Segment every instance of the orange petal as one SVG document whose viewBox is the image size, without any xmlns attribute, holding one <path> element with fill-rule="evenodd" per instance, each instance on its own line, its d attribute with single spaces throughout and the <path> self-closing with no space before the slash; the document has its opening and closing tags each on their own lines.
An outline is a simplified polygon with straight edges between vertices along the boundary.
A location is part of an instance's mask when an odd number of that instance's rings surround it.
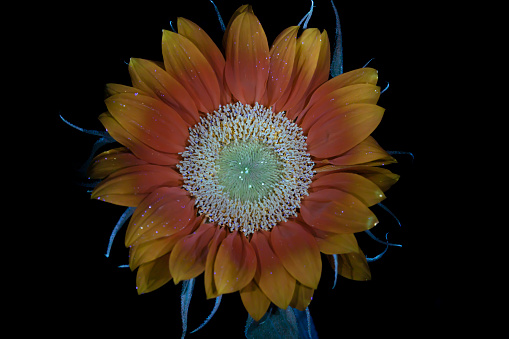
<svg viewBox="0 0 509 339">
<path fill-rule="evenodd" d="M 333 189 L 325 189 L 319 191 L 313 192 L 303 199 L 301 206 L 301 216 L 308 225 L 321 230 L 336 233 L 354 233 L 367 230 L 375 226 L 378 222 L 376 217 L 367 206 L 354 196 L 339 190 Z"/>
<path fill-rule="evenodd" d="M 264 31 L 256 16 L 251 11 L 244 11 L 237 16 L 233 21 L 227 34 L 227 41 L 225 53 L 226 58 L 225 73 L 225 78 L 229 89 L 235 98 L 243 103 L 252 105 L 261 101 L 265 92 L 269 71 L 269 49 L 267 39 Z"/>
<path fill-rule="evenodd" d="M 218 293 L 221 294 L 236 292 L 246 286 L 254 277 L 256 269 L 256 256 L 254 251 L 247 238 L 241 233 L 237 231 L 228 234 L 219 247 L 214 265 L 214 278 Z"/>
<path fill-rule="evenodd" d="M 187 38 L 197 46 L 212 67 L 216 75 L 221 93 L 221 104 L 226 104 L 230 102 L 230 93 L 225 93 L 224 78 L 225 58 L 217 46 L 207 33 L 197 25 L 191 21 L 180 17 L 177 19 L 178 33 Z"/>
<path fill-rule="evenodd" d="M 95 187 L 90 198 L 109 202 L 115 204 L 125 206 L 136 206 L 148 195 L 161 186 L 173 187 L 181 185 L 182 176 L 171 168 L 154 165 L 138 165 L 119 170 L 109 176 Z"/>
<path fill-rule="evenodd" d="M 245 308 L 251 316 L 255 321 L 259 321 L 263 317 L 270 305 L 270 301 L 257 285 L 253 279 L 247 286 L 240 290 L 240 295 Z"/>
<path fill-rule="evenodd" d="M 313 297 L 314 291 L 314 289 L 310 287 L 306 286 L 302 284 L 297 281 L 294 293 L 292 300 L 290 304 L 291 307 L 296 308 L 301 311 L 304 311 L 309 305 Z"/>
<path fill-rule="evenodd" d="M 90 178 L 97 179 L 102 179 L 114 172 L 124 168 L 139 165 L 145 165 L 147 162 L 138 158 L 125 147 L 120 147 L 103 152 L 95 157 L 94 158 L 89 168 L 87 173 Z"/>
<path fill-rule="evenodd" d="M 169 254 L 168 254 L 158 259 L 147 263 L 142 265 L 138 268 L 136 280 L 137 290 L 138 294 L 148 293 L 157 289 L 162 286 L 168 282 L 172 279 L 169 269 Z"/>
<path fill-rule="evenodd" d="M 173 249 L 170 258 L 170 271 L 176 285 L 179 281 L 193 279 L 205 270 L 205 265 L 209 247 L 217 226 L 213 224 L 203 224 L 193 233 L 180 240 Z"/>
<path fill-rule="evenodd" d="M 362 68 L 360 69 L 354 70 L 337 76 L 324 83 L 318 88 L 314 92 L 309 100 L 308 107 L 310 107 L 319 101 L 323 99 L 323 97 L 341 88 L 352 85 L 357 84 L 367 84 L 376 85 L 378 78 L 378 73 L 376 69 L 370 68 Z"/>
<path fill-rule="evenodd" d="M 187 123 L 183 120 L 177 112 L 161 101 L 157 99 L 139 94 L 133 93 L 124 93 L 109 97 L 105 101 L 107 107 L 110 113 L 120 125 L 130 133 L 147 145 L 156 150 L 167 153 L 175 153 L 185 151 L 184 147 L 189 134 Z"/>
<path fill-rule="evenodd" d="M 294 65 L 290 86 L 287 87 L 286 91 L 278 102 L 276 102 L 275 109 L 276 112 L 289 110 L 296 106 L 302 105 L 316 88 L 328 79 L 328 75 L 330 67 L 330 49 L 328 37 L 325 30 L 321 35 L 319 30 L 315 28 L 311 28 L 304 31 L 297 41 L 296 59 Z M 297 115 L 293 115 L 288 118 L 293 119 Z"/>
<path fill-rule="evenodd" d="M 308 105 L 306 109 L 303 113 L 304 117 L 300 125 L 303 129 L 304 134 L 308 132 L 310 127 L 322 116 L 328 112 L 347 105 L 357 103 L 361 103 L 376 104 L 380 95 L 380 87 L 369 84 L 357 84 L 346 87 L 343 87 L 324 96 L 312 106 Z"/>
<path fill-rule="evenodd" d="M 123 93 L 138 93 L 144 95 L 149 95 L 149 94 L 138 88 L 123 85 L 119 84 L 109 83 L 106 86 L 105 90 L 107 96 L 110 96 Z"/>
<path fill-rule="evenodd" d="M 150 61 L 142 59 L 131 58 L 129 65 L 129 72 L 134 86 L 144 91 L 153 97 L 158 98 L 176 111 L 187 124 L 191 126 L 195 125 L 199 120 L 199 116 L 197 108 L 192 98 L 184 87 L 175 79 L 171 76 L 163 69 L 154 63 Z"/>
<path fill-rule="evenodd" d="M 164 30 L 162 42 L 164 63 L 166 71 L 186 88 L 188 92 L 193 98 L 199 110 L 205 112 L 212 112 L 219 107 L 220 101 L 220 90 L 216 75 L 211 65 L 197 47 L 188 38 L 176 33 Z"/>
<path fill-rule="evenodd" d="M 216 298 L 219 294 L 215 283 L 215 274 L 214 265 L 216 258 L 219 246 L 225 237 L 227 233 L 223 227 L 216 227 L 215 233 L 210 244 L 209 250 L 206 261 L 205 266 L 204 280 L 206 295 L 208 299 L 212 298 Z"/>
<path fill-rule="evenodd" d="M 130 247 L 129 262 L 131 270 L 133 270 L 140 265 L 154 260 L 171 252 L 178 241 L 189 234 L 193 228 L 193 224 L 189 223 L 180 231 L 170 236 L 163 237 L 152 240 L 139 243 Z"/>
<path fill-rule="evenodd" d="M 400 176 L 396 174 L 385 168 L 375 167 L 367 165 L 351 166 L 346 166 L 326 165 L 315 169 L 317 173 L 314 178 L 316 180 L 320 177 L 328 174 L 329 173 L 335 173 L 339 172 L 354 173 L 358 174 L 372 181 L 385 192 L 393 185 L 398 181 Z"/>
<path fill-rule="evenodd" d="M 293 26 L 284 30 L 275 40 L 270 50 L 270 60 L 269 75 L 267 85 L 267 95 L 268 101 L 264 104 L 268 107 L 272 106 L 283 94 L 286 90 L 290 82 L 295 59 L 296 48 L 297 44 L 297 34 L 300 26 Z"/>
<path fill-rule="evenodd" d="M 175 165 L 180 161 L 181 157 L 177 154 L 170 154 L 158 151 L 146 145 L 120 125 L 111 115 L 108 111 L 100 115 L 99 119 L 111 136 L 117 141 L 129 149 L 137 157 L 151 163 L 161 165 Z"/>
<path fill-rule="evenodd" d="M 271 247 L 269 238 L 271 233 L 266 231 L 259 231 L 254 233 L 252 238 L 251 243 L 256 252 L 258 264 L 257 272 L 255 278 L 260 288 L 271 301 L 281 309 L 286 309 L 292 299 L 296 280 L 287 271 L 276 254 Z"/>
<path fill-rule="evenodd" d="M 386 191 L 399 180 L 399 175 L 391 172 L 390 170 L 383 168 L 368 166 L 356 166 L 343 170 L 346 172 L 350 171 L 359 174 L 375 183 L 375 184 L 381 188 L 384 193 Z"/>
<path fill-rule="evenodd" d="M 323 231 L 318 229 L 314 229 L 315 237 L 318 245 L 321 252 L 325 254 L 340 254 L 354 252 L 358 252 L 359 248 L 354 234 L 342 234 Z"/>
<path fill-rule="evenodd" d="M 360 249 L 358 253 L 352 252 L 353 253 L 340 254 L 338 257 L 338 273 L 342 276 L 346 278 L 358 281 L 364 281 L 371 280 L 371 275 L 368 263 L 364 254 Z"/>
<path fill-rule="evenodd" d="M 371 181 L 357 174 L 351 173 L 346 173 L 334 173 L 322 176 L 314 181 L 312 183 L 308 188 L 313 191 L 330 188 L 341 190 L 356 197 L 368 207 L 377 204 L 386 198 L 382 190 L 375 184 Z"/>
<path fill-rule="evenodd" d="M 252 9 L 251 5 L 241 5 L 234 13 L 231 17 L 227 25 L 225 30 L 225 34 L 223 36 L 223 42 L 222 40 L 223 45 L 223 49 L 226 49 L 228 38 L 228 34 L 230 31 L 231 26 L 234 21 L 241 13 L 248 12 L 254 13 Z"/>
<path fill-rule="evenodd" d="M 174 187 L 162 187 L 155 190 L 145 199 L 140 204 L 133 214 L 126 232 L 125 244 L 127 247 L 139 240 L 151 240 L 154 238 L 142 239 L 143 235 L 153 229 L 157 229 L 160 236 L 169 236 L 178 232 L 190 223 L 195 218 L 194 202 L 186 191 L 180 188 Z"/>
<path fill-rule="evenodd" d="M 381 121 L 384 111 L 381 107 L 371 104 L 353 104 L 341 107 L 327 113 L 317 120 L 313 126 L 309 130 L 307 141 L 309 154 L 317 158 L 327 158 L 339 155 L 349 150 L 364 140 L 371 134 Z"/>
<path fill-rule="evenodd" d="M 370 136 L 359 144 L 340 156 L 336 158 L 328 160 L 329 163 L 336 165 L 346 165 L 369 164 L 371 166 L 375 166 L 384 165 L 397 162 L 396 159 L 391 156 L 384 150 L 380 146 L 373 137 Z"/>
<path fill-rule="evenodd" d="M 273 228 L 271 232 L 271 244 L 274 251 L 288 272 L 297 280 L 305 285 L 313 288 L 317 288 L 321 273 L 321 261 L 319 248 L 313 236 L 299 224 L 291 221 L 281 223 Z"/>
</svg>

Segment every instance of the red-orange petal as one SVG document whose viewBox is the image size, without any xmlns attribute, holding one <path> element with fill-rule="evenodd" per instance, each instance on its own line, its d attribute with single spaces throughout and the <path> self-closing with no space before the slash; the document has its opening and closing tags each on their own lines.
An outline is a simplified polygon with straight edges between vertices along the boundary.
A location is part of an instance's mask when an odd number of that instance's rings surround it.
<svg viewBox="0 0 509 339">
<path fill-rule="evenodd" d="M 251 5 L 241 5 L 233 14 L 230 18 L 230 19 L 226 27 L 225 32 L 223 36 L 223 42 L 222 40 L 223 48 L 224 49 L 226 49 L 228 38 L 228 34 L 230 31 L 231 26 L 234 21 L 241 13 L 245 12 L 249 12 L 254 13 Z"/>
<path fill-rule="evenodd" d="M 157 289 L 165 284 L 171 280 L 172 278 L 168 268 L 169 254 L 168 254 L 158 259 L 147 263 L 142 265 L 138 268 L 136 280 L 137 290 L 138 294 L 148 293 Z"/>
<path fill-rule="evenodd" d="M 384 165 L 397 162 L 396 159 L 389 155 L 376 141 L 371 135 L 359 144 L 337 158 L 329 159 L 328 162 L 335 165 L 349 165 L 368 164 L 371 166 L 375 166 Z"/>
<path fill-rule="evenodd" d="M 137 165 L 145 165 L 147 162 L 138 158 L 125 147 L 118 148 L 115 148 L 101 153 L 93 159 L 90 166 L 87 171 L 88 178 L 98 179 L 102 179 L 116 171 L 125 168 Z"/>
<path fill-rule="evenodd" d="M 300 125 L 302 128 L 304 133 L 307 133 L 312 125 L 322 116 L 332 110 L 348 105 L 356 103 L 361 103 L 376 104 L 380 95 L 380 87 L 369 84 L 357 84 L 344 87 L 339 89 L 321 97 L 320 100 L 311 106 L 308 105 L 303 113 L 304 117 Z"/>
<path fill-rule="evenodd" d="M 295 113 L 288 118 L 293 119 L 299 111 L 291 108 L 302 105 L 316 88 L 328 79 L 328 74 L 330 67 L 330 49 L 329 42 L 326 31 L 321 32 L 315 28 L 311 28 L 304 31 L 297 41 L 296 59 L 295 60 L 290 84 L 281 98 L 275 105 L 275 111 L 286 111 L 290 110 Z"/>
<path fill-rule="evenodd" d="M 367 207 L 377 204 L 386 198 L 382 190 L 375 184 L 371 181 L 357 174 L 351 173 L 346 173 L 334 173 L 322 176 L 315 180 L 308 188 L 313 191 L 330 188 L 341 190 L 354 196 L 364 203 Z"/>
<path fill-rule="evenodd" d="M 270 305 L 270 301 L 264 293 L 258 286 L 253 279 L 249 284 L 240 290 L 240 296 L 245 308 L 251 316 L 255 321 L 259 321 L 263 317 Z"/>
<path fill-rule="evenodd" d="M 325 254 L 341 254 L 353 252 L 358 252 L 359 248 L 354 234 L 342 234 L 323 231 L 318 229 L 314 229 L 315 237 L 318 245 L 321 252 Z"/>
<path fill-rule="evenodd" d="M 148 195 L 161 186 L 174 187 L 181 184 L 182 176 L 171 168 L 154 165 L 138 165 L 119 170 L 109 176 L 95 187 L 91 196 L 92 199 L 97 199 L 119 205 L 135 207 Z"/>
<path fill-rule="evenodd" d="M 256 269 L 256 256 L 254 251 L 248 240 L 242 233 L 236 231 L 229 234 L 222 242 L 218 249 L 214 265 L 214 279 L 218 294 L 232 293 L 239 290 L 246 286 L 254 277 Z"/>
<path fill-rule="evenodd" d="M 200 111 L 207 112 L 212 112 L 219 107 L 220 101 L 220 89 L 216 75 L 211 65 L 199 49 L 187 38 L 182 35 L 169 31 L 164 30 L 162 42 L 164 64 L 167 72 L 181 83 L 192 97 Z"/>
<path fill-rule="evenodd" d="M 297 223 L 292 221 L 281 223 L 273 228 L 271 232 L 271 244 L 274 251 L 288 272 L 297 280 L 305 285 L 316 289 L 321 275 L 321 261 L 319 248 L 314 238 L 304 227 Z"/>
<path fill-rule="evenodd" d="M 267 102 L 263 104 L 268 107 L 272 106 L 283 94 L 286 90 L 290 82 L 294 64 L 297 44 L 297 34 L 300 26 L 291 26 L 281 32 L 274 42 L 270 50 L 270 60 L 269 75 L 267 85 Z"/>
<path fill-rule="evenodd" d="M 155 190 L 145 199 L 140 204 L 133 214 L 126 232 L 125 244 L 127 247 L 139 240 L 146 233 L 157 227 L 159 236 L 169 236 L 178 232 L 190 223 L 195 218 L 194 201 L 185 190 L 177 187 L 162 187 Z M 154 239 L 151 236 L 147 241 Z"/>
<path fill-rule="evenodd" d="M 369 165 L 347 166 L 326 165 L 315 169 L 317 173 L 314 178 L 315 180 L 322 176 L 332 173 L 344 172 L 349 173 L 355 173 L 360 175 L 370 180 L 382 189 L 383 192 L 387 191 L 388 189 L 398 181 L 400 176 L 396 174 L 385 168 L 375 167 Z"/>
<path fill-rule="evenodd" d="M 215 263 L 219 246 L 223 240 L 226 236 L 226 230 L 222 227 L 217 227 L 214 235 L 210 244 L 209 251 L 207 255 L 205 266 L 204 280 L 205 288 L 207 299 L 215 298 L 221 294 L 217 290 L 215 282 L 215 276 L 214 263 Z"/>
<path fill-rule="evenodd" d="M 321 230 L 336 233 L 354 233 L 367 230 L 375 226 L 378 222 L 376 217 L 367 206 L 354 196 L 339 190 L 333 189 L 325 189 L 319 191 L 313 192 L 303 199 L 301 206 L 301 216 L 308 225 Z"/>
<path fill-rule="evenodd" d="M 354 252 L 350 253 L 340 254 L 338 257 L 338 273 L 342 276 L 346 278 L 358 281 L 366 281 L 371 279 L 371 275 L 368 263 L 364 254 L 360 249 L 358 253 Z"/>
<path fill-rule="evenodd" d="M 167 153 L 176 153 L 184 151 L 185 144 L 189 136 L 188 125 L 180 116 L 176 111 L 158 99 L 134 93 L 124 93 L 109 97 L 105 101 L 107 107 L 110 113 L 121 126 L 145 144 L 156 150 Z"/>
<path fill-rule="evenodd" d="M 171 252 L 178 241 L 189 234 L 195 226 L 191 221 L 180 231 L 169 236 L 159 238 L 152 240 L 139 243 L 131 246 L 130 248 L 129 263 L 131 270 L 133 270 L 140 265 L 154 260 Z"/>
<path fill-rule="evenodd" d="M 267 81 L 269 73 L 269 49 L 267 39 L 264 31 L 256 16 L 251 11 L 244 11 L 237 16 L 233 21 L 227 34 L 227 40 L 225 54 L 226 58 L 225 73 L 225 78 L 229 89 L 235 98 L 244 104 L 248 104 L 252 105 L 261 101 L 265 93 Z"/>
<path fill-rule="evenodd" d="M 270 244 L 270 232 L 266 231 L 258 231 L 252 235 L 251 243 L 256 252 L 258 264 L 257 271 L 255 278 L 260 288 L 275 305 L 282 309 L 286 309 L 289 305 L 292 299 L 295 287 L 295 278 L 289 274 L 272 248 Z"/>
<path fill-rule="evenodd" d="M 193 279 L 205 270 L 205 265 L 210 243 L 215 232 L 216 225 L 212 224 L 203 224 L 196 231 L 180 240 L 173 249 L 170 258 L 170 271 L 176 285 L 179 281 Z"/>
<path fill-rule="evenodd" d="M 114 139 L 127 148 L 137 157 L 145 161 L 153 164 L 173 166 L 181 160 L 180 155 L 176 154 L 166 153 L 158 151 L 146 145 L 120 125 L 119 122 L 114 119 L 109 112 L 107 112 L 100 115 L 99 119 L 108 132 Z"/>
<path fill-rule="evenodd" d="M 138 88 L 128 86 L 119 84 L 111 83 L 107 83 L 106 86 L 105 90 L 107 97 L 110 96 L 123 93 L 136 93 L 149 96 L 150 94 Z"/>
<path fill-rule="evenodd" d="M 150 61 L 142 59 L 131 58 L 129 65 L 129 72 L 134 86 L 148 93 L 152 96 L 161 100 L 176 111 L 188 125 L 193 126 L 199 121 L 199 113 L 193 99 L 186 90 L 176 79 L 171 76 L 163 69 L 156 64 Z"/>
<path fill-rule="evenodd" d="M 341 154 L 349 150 L 367 138 L 373 132 L 380 122 L 384 113 L 384 109 L 378 106 L 371 104 L 353 104 L 341 107 L 327 113 L 317 120 L 309 130 L 307 141 L 309 154 L 317 158 L 330 158 Z"/>
<path fill-rule="evenodd" d="M 359 84 L 369 84 L 376 85 L 378 78 L 378 73 L 376 69 L 370 68 L 362 68 L 360 69 L 354 70 L 337 76 L 324 83 L 314 91 L 309 101 L 308 106 L 309 107 L 313 105 L 317 102 L 321 100 L 325 96 L 341 88 L 352 85 Z"/>
<path fill-rule="evenodd" d="M 224 86 L 224 76 L 225 60 L 223 55 L 217 46 L 207 33 L 192 21 L 180 17 L 177 19 L 178 33 L 187 38 L 197 46 L 212 67 L 216 75 L 221 93 L 221 104 L 226 104 L 230 102 L 230 94 Z"/>
<path fill-rule="evenodd" d="M 314 291 L 315 289 L 309 287 L 302 284 L 297 281 L 292 300 L 290 306 L 299 310 L 304 311 L 309 305 L 313 297 Z"/>
</svg>

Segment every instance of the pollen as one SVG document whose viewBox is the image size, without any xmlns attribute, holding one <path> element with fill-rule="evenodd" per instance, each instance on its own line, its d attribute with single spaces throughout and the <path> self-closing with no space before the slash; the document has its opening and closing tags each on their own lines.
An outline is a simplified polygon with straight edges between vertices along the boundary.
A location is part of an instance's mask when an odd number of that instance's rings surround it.
<svg viewBox="0 0 509 339">
<path fill-rule="evenodd" d="M 185 151 L 181 153 L 183 159 L 177 166 L 184 179 L 184 187 L 194 198 L 199 214 L 204 214 L 209 221 L 228 228 L 233 231 L 238 230 L 247 235 L 261 229 L 269 230 L 277 224 L 297 215 L 301 200 L 305 196 L 314 173 L 313 169 L 314 163 L 307 152 L 306 138 L 303 134 L 301 128 L 286 118 L 285 112 L 273 113 L 272 109 L 258 104 L 251 106 L 238 103 L 222 106 L 216 111 L 201 118 L 200 122 L 190 129 L 188 144 Z"/>
</svg>

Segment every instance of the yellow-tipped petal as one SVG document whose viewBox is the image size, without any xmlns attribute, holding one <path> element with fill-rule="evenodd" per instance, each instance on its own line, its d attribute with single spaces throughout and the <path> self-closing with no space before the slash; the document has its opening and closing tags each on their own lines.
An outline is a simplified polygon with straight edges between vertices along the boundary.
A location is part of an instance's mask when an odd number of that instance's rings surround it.
<svg viewBox="0 0 509 339">
<path fill-rule="evenodd" d="M 325 175 L 317 179 L 310 185 L 309 189 L 313 191 L 323 189 L 332 188 L 341 190 L 354 196 L 364 203 L 368 207 L 375 205 L 385 199 L 385 196 L 382 190 L 375 184 L 371 181 L 357 174 L 351 173 L 334 173 Z"/>
<path fill-rule="evenodd" d="M 243 233 L 235 232 L 228 234 L 219 247 L 214 265 L 214 278 L 218 293 L 221 294 L 236 292 L 246 286 L 254 277 L 256 269 L 256 255 L 251 245 Z"/>
<path fill-rule="evenodd" d="M 290 306 L 299 310 L 304 311 L 309 305 L 313 297 L 314 291 L 315 289 L 304 285 L 297 281 L 292 300 Z"/>
<path fill-rule="evenodd" d="M 358 281 L 364 281 L 371 280 L 371 275 L 368 263 L 365 256 L 361 250 L 357 253 L 355 252 L 343 254 L 338 255 L 338 273 L 342 276 L 346 278 Z"/>
<path fill-rule="evenodd" d="M 94 158 L 87 172 L 88 177 L 95 179 L 102 179 L 116 171 L 124 168 L 139 165 L 145 165 L 147 162 L 138 158 L 125 147 L 119 147 L 121 148 L 116 148 L 103 152 L 95 157 Z"/>
<path fill-rule="evenodd" d="M 108 110 L 118 123 L 126 130 L 147 145 L 156 150 L 167 153 L 175 153 L 184 151 L 185 143 L 189 135 L 188 125 L 176 111 L 161 101 L 155 98 L 135 93 L 124 93 L 109 97 L 105 101 Z"/>
<path fill-rule="evenodd" d="M 186 90 L 176 79 L 171 76 L 163 69 L 156 64 L 150 61 L 142 59 L 131 58 L 129 65 L 129 72 L 134 86 L 140 89 L 154 97 L 159 99 L 175 110 L 187 124 L 191 126 L 195 124 L 199 121 L 199 116 L 198 111 L 193 99 Z"/>
<path fill-rule="evenodd" d="M 337 76 L 325 82 L 315 90 L 309 99 L 306 107 L 297 119 L 297 123 L 301 124 L 303 118 L 307 115 L 307 111 L 317 103 L 324 103 L 327 99 L 326 97 L 336 91 L 344 87 L 359 84 L 365 84 L 376 85 L 378 78 L 378 71 L 372 68 L 362 68 L 360 69 L 354 70 Z"/>
<path fill-rule="evenodd" d="M 139 205 L 142 200 L 155 190 L 162 186 L 170 187 L 174 187 L 181 184 L 182 176 L 178 173 L 171 169 L 155 165 L 138 165 L 125 168 L 117 171 L 109 176 L 95 187 L 90 198 L 109 202 L 118 205 L 135 207 Z"/>
<path fill-rule="evenodd" d="M 240 13 L 249 12 L 253 13 L 252 7 L 249 5 L 241 5 L 233 14 L 230 19 L 226 27 L 225 32 L 223 36 L 223 48 L 226 49 L 228 37 L 228 34 L 230 31 L 231 26 L 234 21 Z"/>
<path fill-rule="evenodd" d="M 260 23 L 255 15 L 248 10 L 239 14 L 231 24 L 230 28 L 227 35 L 227 41 L 225 53 L 226 57 L 225 78 L 229 89 L 235 98 L 244 104 L 248 104 L 253 105 L 257 102 L 261 102 L 265 93 L 269 70 L 269 49 L 267 39 L 264 31 Z"/>
<path fill-rule="evenodd" d="M 303 112 L 304 117 L 300 125 L 303 129 L 304 133 L 307 133 L 312 125 L 323 115 L 333 110 L 347 105 L 361 103 L 372 104 L 376 104 L 380 95 L 380 87 L 369 84 L 357 84 L 349 86 L 343 87 L 324 96 L 314 105 L 310 107 L 309 104 Z"/>
<path fill-rule="evenodd" d="M 275 111 L 287 111 L 297 107 L 301 109 L 310 94 L 320 85 L 328 79 L 328 72 L 330 68 L 330 49 L 329 42 L 326 31 L 321 34 L 317 28 L 311 28 L 304 31 L 301 36 L 297 39 L 297 46 L 296 57 L 290 85 L 275 106 Z M 299 109 L 291 111 L 299 113 Z M 293 120 L 294 115 L 288 117 Z"/>
<path fill-rule="evenodd" d="M 270 238 L 272 247 L 283 265 L 290 274 L 297 280 L 303 284 L 312 288 L 317 288 L 320 279 L 322 266 L 319 249 L 315 239 L 301 224 L 291 221 L 281 223 L 272 229 Z"/>
<path fill-rule="evenodd" d="M 195 227 L 196 223 L 193 217 L 190 222 L 180 230 L 175 233 L 169 232 L 165 232 L 164 225 L 153 225 L 151 229 L 130 246 L 129 263 L 131 270 L 134 270 L 138 266 L 154 260 L 171 252 L 179 241 L 190 234 Z M 165 234 L 172 234 L 168 236 Z"/>
<path fill-rule="evenodd" d="M 147 263 L 142 265 L 138 268 L 136 280 L 137 290 L 138 294 L 148 293 L 157 289 L 162 286 L 168 282 L 172 279 L 169 269 L 169 254 L 168 254 L 158 259 Z"/>
<path fill-rule="evenodd" d="M 216 230 L 211 242 L 205 265 L 204 282 L 207 299 L 215 298 L 221 294 L 218 292 L 217 287 L 215 283 L 215 274 L 214 265 L 216 258 L 219 246 L 223 240 L 226 236 L 226 232 L 224 228 L 216 227 Z"/>
<path fill-rule="evenodd" d="M 289 305 L 292 299 L 295 287 L 295 279 L 284 267 L 282 263 L 270 245 L 270 236 L 271 232 L 265 231 L 259 231 L 254 233 L 252 238 L 251 243 L 257 255 L 258 269 L 255 278 L 259 287 L 271 301 L 281 309 L 286 309 Z"/>
<path fill-rule="evenodd" d="M 309 154 L 317 158 L 328 158 L 337 156 L 349 150 L 363 141 L 373 132 L 380 122 L 385 110 L 377 105 L 369 104 L 353 104 L 338 108 L 325 114 L 312 125 L 309 131 L 307 141 Z"/>
<path fill-rule="evenodd" d="M 195 44 L 182 35 L 169 31 L 164 30 L 163 33 L 162 46 L 164 63 L 166 71 L 180 83 L 187 91 L 191 96 L 197 105 L 199 111 L 206 112 L 212 112 L 218 108 L 220 103 L 220 89 L 215 72 L 209 62 Z"/>
<path fill-rule="evenodd" d="M 365 231 L 375 226 L 378 222 L 376 217 L 367 206 L 354 196 L 339 190 L 333 189 L 325 189 L 313 192 L 303 199 L 301 206 L 301 215 L 306 224 L 314 228 L 329 232 L 338 233 L 353 233 Z"/>
<path fill-rule="evenodd" d="M 268 107 L 272 106 L 283 94 L 286 90 L 290 82 L 294 64 L 297 44 L 297 34 L 300 26 L 293 26 L 284 30 L 275 40 L 270 52 L 270 62 L 269 75 L 267 85 L 267 103 L 264 104 Z"/>
<path fill-rule="evenodd" d="M 341 254 L 353 252 L 358 252 L 359 248 L 354 234 L 341 234 L 323 231 L 318 229 L 312 229 L 315 234 L 315 238 L 319 247 L 321 252 L 325 254 Z"/>
<path fill-rule="evenodd" d="M 353 148 L 336 158 L 330 159 L 327 162 L 336 165 L 358 165 L 362 164 L 374 166 L 384 165 L 397 162 L 396 159 L 389 155 L 376 141 L 373 137 L 370 136 Z"/>
<path fill-rule="evenodd" d="M 243 303 L 246 309 L 251 316 L 255 321 L 259 321 L 264 315 L 267 311 L 270 305 L 270 301 L 257 285 L 255 281 L 252 280 L 247 286 L 240 290 L 240 295 Z"/>
<path fill-rule="evenodd" d="M 225 60 L 223 55 L 217 46 L 207 33 L 192 21 L 180 17 L 177 19 L 178 33 L 187 38 L 196 45 L 210 64 L 216 74 L 221 93 L 221 104 L 226 104 L 230 102 L 231 94 L 225 87 L 224 82 L 224 76 Z"/>
<path fill-rule="evenodd" d="M 180 240 L 173 249 L 170 258 L 170 271 L 174 279 L 175 284 L 183 280 L 188 280 L 197 276 L 205 270 L 205 265 L 210 243 L 215 232 L 216 225 L 212 224 L 202 224 L 198 230 Z"/>
</svg>

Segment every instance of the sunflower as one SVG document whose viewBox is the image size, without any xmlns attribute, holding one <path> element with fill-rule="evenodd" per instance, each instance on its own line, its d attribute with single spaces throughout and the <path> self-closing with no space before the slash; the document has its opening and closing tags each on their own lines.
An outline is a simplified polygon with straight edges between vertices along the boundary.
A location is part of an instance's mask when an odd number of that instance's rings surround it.
<svg viewBox="0 0 509 339">
<path fill-rule="evenodd" d="M 300 310 L 307 309 L 320 279 L 322 267 L 321 254 L 338 256 L 339 274 L 352 279 L 365 280 L 370 278 L 368 264 L 353 235 L 376 226 L 378 220 L 369 207 L 383 200 L 385 191 L 398 180 L 398 176 L 379 166 L 396 161 L 370 136 L 381 120 L 385 109 L 376 105 L 380 95 L 375 68 L 363 68 L 342 74 L 329 80 L 330 48 L 327 32 L 313 28 L 305 29 L 299 36 L 299 25 L 286 28 L 275 40 L 270 49 L 264 31 L 249 5 L 243 5 L 235 12 L 226 28 L 224 39 L 224 54 L 198 25 L 186 19 L 178 18 L 178 32 L 163 31 L 162 46 L 164 63 L 132 58 L 129 64 L 132 87 L 108 83 L 107 112 L 98 117 L 111 136 L 123 146 L 97 155 L 89 168 L 89 177 L 102 180 L 92 192 L 92 198 L 119 205 L 135 208 L 126 231 L 125 244 L 130 249 L 129 266 L 137 272 L 137 289 L 140 294 L 155 290 L 172 280 L 176 284 L 203 274 L 207 298 L 213 298 L 238 291 L 246 310 L 256 320 L 260 320 L 272 303 L 283 310 L 290 306 Z"/>
</svg>

